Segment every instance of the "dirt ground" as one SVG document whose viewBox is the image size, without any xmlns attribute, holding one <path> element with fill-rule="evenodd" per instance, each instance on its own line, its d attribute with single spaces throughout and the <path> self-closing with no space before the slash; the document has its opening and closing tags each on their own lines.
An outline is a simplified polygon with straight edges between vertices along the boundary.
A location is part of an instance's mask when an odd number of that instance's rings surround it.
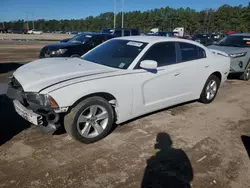
<svg viewBox="0 0 250 188">
<path fill-rule="evenodd" d="M 65 38 L 69 38 L 75 35 L 63 34 L 46 33 L 40 35 L 28 34 L 12 34 L 0 33 L 0 40 L 3 39 L 32 39 L 49 40 L 61 40 Z"/>
<path fill-rule="evenodd" d="M 248 82 L 233 79 L 227 81 L 220 90 L 213 104 L 205 105 L 198 102 L 194 102 L 163 110 L 134 120 L 117 127 L 108 137 L 94 144 L 85 145 L 75 141 L 62 131 L 54 135 L 44 134 L 18 116 L 14 111 L 11 102 L 4 97 L 0 95 L 0 187 L 15 187 L 36 188 L 55 187 L 61 188 L 65 187 L 108 188 L 118 188 L 122 187 L 135 188 L 140 187 L 142 182 L 147 183 L 156 177 L 163 179 L 168 185 L 163 187 L 170 187 L 169 185 L 176 185 L 180 182 L 185 182 L 194 188 L 249 188 L 250 182 L 250 161 L 247 150 L 250 154 L 250 81 Z M 20 57 L 19 61 L 24 62 L 28 59 L 37 57 L 28 55 L 24 50 Z M 13 69 L 6 69 L 0 76 L 0 81 L 5 82 L 4 75 L 10 74 Z M 5 60 L 0 59 L 0 62 L 9 61 L 19 62 L 15 61 L 1 55 Z M 4 49 L 0 47 L 0 53 L 4 53 Z"/>
</svg>

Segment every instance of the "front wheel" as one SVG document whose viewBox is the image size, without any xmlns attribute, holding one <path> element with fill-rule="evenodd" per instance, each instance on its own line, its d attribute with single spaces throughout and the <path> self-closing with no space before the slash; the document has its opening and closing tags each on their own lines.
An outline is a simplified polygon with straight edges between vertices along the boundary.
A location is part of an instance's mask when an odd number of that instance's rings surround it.
<svg viewBox="0 0 250 188">
<path fill-rule="evenodd" d="M 240 76 L 241 81 L 242 80 L 248 81 L 250 78 L 250 66 L 249 66 L 245 69 L 244 73 Z"/>
<path fill-rule="evenodd" d="M 114 111 L 112 107 L 108 102 L 108 101 L 101 97 L 91 97 L 84 100 L 75 106 L 70 112 L 70 113 L 65 116 L 64 121 L 64 125 L 67 132 L 70 136 L 79 141 L 87 144 L 95 142 L 100 140 L 109 134 L 112 128 L 114 121 Z"/>
<path fill-rule="evenodd" d="M 211 103 L 215 98 L 217 94 L 220 83 L 220 79 L 216 76 L 215 75 L 211 75 L 206 82 L 203 89 L 201 94 L 200 97 L 200 102 L 207 104 Z"/>
</svg>

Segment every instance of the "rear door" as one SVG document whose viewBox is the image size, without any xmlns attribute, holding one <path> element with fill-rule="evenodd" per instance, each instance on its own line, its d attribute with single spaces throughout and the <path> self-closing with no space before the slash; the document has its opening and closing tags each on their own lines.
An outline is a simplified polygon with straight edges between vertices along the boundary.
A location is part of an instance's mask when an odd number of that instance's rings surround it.
<svg viewBox="0 0 250 188">
<path fill-rule="evenodd" d="M 182 69 L 181 73 L 183 78 L 184 78 L 182 82 L 182 88 L 179 90 L 182 90 L 191 94 L 191 98 L 193 99 L 198 98 L 205 83 L 211 72 L 211 69 L 209 60 L 207 59 L 205 50 L 202 48 L 193 44 L 182 42 L 178 42 L 177 45 L 180 57 L 180 63 L 179 67 Z"/>
</svg>

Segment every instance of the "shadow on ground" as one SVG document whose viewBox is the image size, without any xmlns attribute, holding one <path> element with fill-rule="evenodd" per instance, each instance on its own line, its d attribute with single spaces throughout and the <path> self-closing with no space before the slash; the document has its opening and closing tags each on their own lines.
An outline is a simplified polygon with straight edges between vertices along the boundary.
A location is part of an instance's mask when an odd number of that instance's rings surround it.
<svg viewBox="0 0 250 188">
<path fill-rule="evenodd" d="M 28 122 L 21 118 L 15 111 L 12 101 L 8 99 L 5 95 L 0 95 L 0 146 L 5 143 L 11 139 L 16 135 L 25 129 L 30 127 Z"/>
<path fill-rule="evenodd" d="M 250 158 L 250 137 L 248 136 L 243 136 L 245 135 L 241 136 L 241 137 L 243 144 L 244 145 L 249 158 Z"/>
<path fill-rule="evenodd" d="M 161 132 L 163 133 L 158 133 L 156 140 L 155 148 L 160 150 L 153 156 L 147 160 L 147 165 L 145 169 L 143 179 L 141 184 L 141 188 L 191 188 L 190 183 L 193 179 L 193 170 L 189 159 L 185 152 L 181 149 L 176 149 L 172 147 L 172 141 L 170 137 L 167 133 Z"/>
<path fill-rule="evenodd" d="M 22 63 L 13 62 L 9 62 L 7 63 L 0 63 L 0 74 L 5 73 L 16 70 L 18 68 L 24 64 Z"/>
</svg>

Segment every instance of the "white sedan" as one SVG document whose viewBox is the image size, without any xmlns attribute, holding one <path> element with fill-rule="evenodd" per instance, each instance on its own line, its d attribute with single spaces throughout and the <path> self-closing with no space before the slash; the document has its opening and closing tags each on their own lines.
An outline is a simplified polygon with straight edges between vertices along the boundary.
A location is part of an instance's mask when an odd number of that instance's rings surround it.
<svg viewBox="0 0 250 188">
<path fill-rule="evenodd" d="M 43 34 L 43 31 L 37 30 L 30 30 L 29 29 L 28 34 L 34 34 L 39 35 Z"/>
<path fill-rule="evenodd" d="M 230 58 L 222 52 L 209 50 L 204 46 L 192 41 L 175 38 L 144 36 L 132 36 L 112 39 L 100 45 L 87 53 L 80 58 L 52 58 L 36 60 L 17 69 L 10 82 L 7 94 L 13 101 L 17 113 L 32 123 L 39 126 L 47 131 L 54 131 L 63 123 L 67 132 L 75 139 L 85 143 L 91 143 L 99 140 L 106 136 L 112 129 L 114 123 L 119 124 L 139 116 L 161 109 L 188 101 L 198 100 L 204 103 L 209 103 L 213 101 L 221 84 L 226 80 L 229 73 L 230 65 Z"/>
</svg>

